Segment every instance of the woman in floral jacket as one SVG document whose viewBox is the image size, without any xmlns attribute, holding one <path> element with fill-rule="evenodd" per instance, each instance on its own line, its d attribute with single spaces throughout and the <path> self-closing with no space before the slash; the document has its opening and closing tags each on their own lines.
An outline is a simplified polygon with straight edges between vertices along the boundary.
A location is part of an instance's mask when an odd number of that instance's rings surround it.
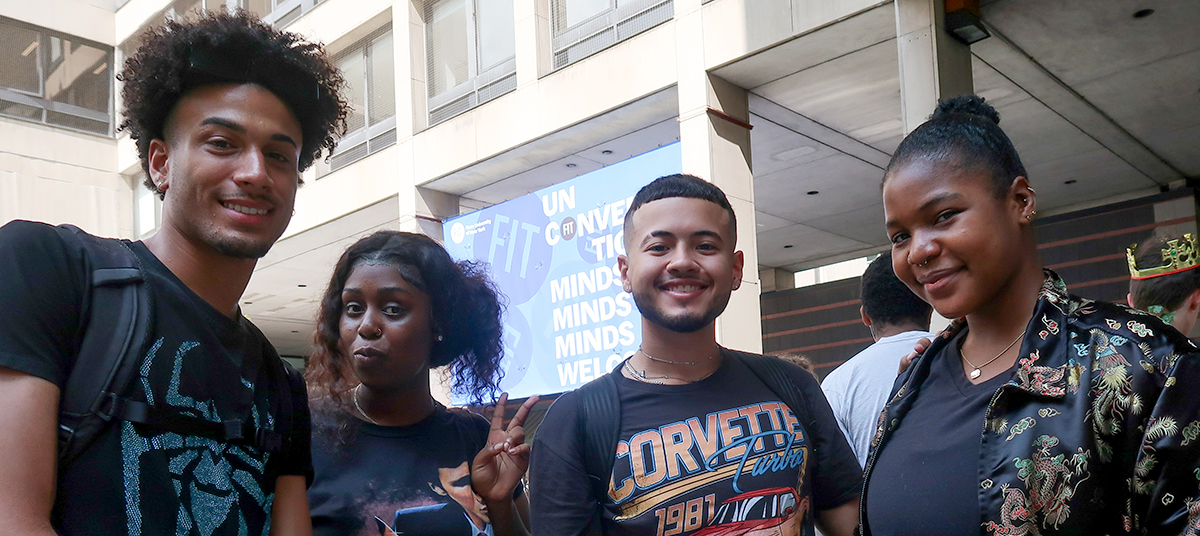
<svg viewBox="0 0 1200 536">
<path fill-rule="evenodd" d="M 931 119 L 901 142 L 885 174 L 883 193 L 887 230 L 893 244 L 893 267 L 899 278 L 946 317 L 958 319 L 899 377 L 897 391 L 883 412 L 868 462 L 862 507 L 863 534 L 979 534 L 983 535 L 1114 534 L 1200 534 L 1200 361 L 1193 343 L 1153 316 L 1120 306 L 1070 296 L 1061 278 L 1041 266 L 1032 229 L 1037 199 L 1014 147 L 999 127 L 998 113 L 976 96 L 944 100 Z"/>
</svg>

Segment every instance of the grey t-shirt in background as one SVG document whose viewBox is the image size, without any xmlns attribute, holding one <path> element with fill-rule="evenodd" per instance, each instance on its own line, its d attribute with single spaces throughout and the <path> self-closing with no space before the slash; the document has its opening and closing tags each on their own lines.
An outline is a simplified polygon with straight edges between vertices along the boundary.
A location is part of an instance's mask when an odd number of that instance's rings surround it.
<svg viewBox="0 0 1200 536">
<path fill-rule="evenodd" d="M 864 467 L 880 413 L 886 403 L 898 373 L 899 363 L 903 356 L 913 351 L 914 344 L 921 338 L 933 338 L 933 333 L 918 330 L 905 332 L 882 338 L 832 371 L 822 382 L 821 387 L 833 411 L 837 423 L 850 445 L 860 465 Z"/>
</svg>

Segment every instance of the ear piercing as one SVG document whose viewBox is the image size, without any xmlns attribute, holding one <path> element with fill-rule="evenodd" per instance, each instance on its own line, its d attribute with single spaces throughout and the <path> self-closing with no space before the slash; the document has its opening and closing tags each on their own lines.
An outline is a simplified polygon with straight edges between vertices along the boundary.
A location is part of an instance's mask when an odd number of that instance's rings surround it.
<svg viewBox="0 0 1200 536">
<path fill-rule="evenodd" d="M 444 339 L 443 335 L 439 334 L 438 333 L 435 337 L 435 340 L 438 342 L 442 342 Z"/>
</svg>

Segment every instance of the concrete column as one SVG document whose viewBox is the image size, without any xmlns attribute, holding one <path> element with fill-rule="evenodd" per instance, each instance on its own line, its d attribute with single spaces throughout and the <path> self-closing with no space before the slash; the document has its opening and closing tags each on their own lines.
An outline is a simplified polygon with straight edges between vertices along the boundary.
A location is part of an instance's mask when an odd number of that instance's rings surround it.
<svg viewBox="0 0 1200 536">
<path fill-rule="evenodd" d="M 793 271 L 776 268 L 764 268 L 759 271 L 759 276 L 761 292 L 772 292 L 792 289 L 796 288 L 795 283 L 795 275 Z"/>
<path fill-rule="evenodd" d="M 513 0 L 514 6 L 516 67 L 518 88 L 536 83 L 545 68 L 550 65 L 550 49 L 549 42 L 550 36 L 549 3 L 545 0 Z"/>
<path fill-rule="evenodd" d="M 738 247 L 744 254 L 745 264 L 741 288 L 734 292 L 725 313 L 717 319 L 717 340 L 721 345 L 744 351 L 761 352 L 762 348 L 754 197 L 751 164 L 748 100 L 746 90 L 708 73 L 704 69 L 703 29 L 700 14 L 700 0 L 675 0 L 678 74 L 679 121 L 683 171 L 713 182 L 725 192 L 737 216 Z"/>
<path fill-rule="evenodd" d="M 944 0 L 895 0 L 903 123 L 906 134 L 927 120 L 934 109 L 938 99 L 973 93 L 973 83 L 970 48 L 950 35 L 944 28 Z"/>
</svg>

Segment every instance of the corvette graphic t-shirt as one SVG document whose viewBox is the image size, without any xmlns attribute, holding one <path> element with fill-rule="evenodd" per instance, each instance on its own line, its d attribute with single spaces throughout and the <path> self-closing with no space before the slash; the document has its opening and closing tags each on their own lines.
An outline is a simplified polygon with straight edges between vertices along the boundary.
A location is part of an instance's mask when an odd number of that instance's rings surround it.
<svg viewBox="0 0 1200 536">
<path fill-rule="evenodd" d="M 585 506 L 594 503 L 582 461 L 584 449 L 578 431 L 579 397 L 567 392 L 555 404 L 536 433 L 531 471 L 531 494 L 534 534 L 712 535 L 813 535 L 814 511 L 843 505 L 858 494 L 862 473 L 813 376 L 795 367 L 792 378 L 806 395 L 807 408 L 790 408 L 733 355 L 727 353 L 719 370 L 703 381 L 681 386 L 646 384 L 616 374 L 622 418 L 608 493 L 600 512 Z"/>
</svg>

